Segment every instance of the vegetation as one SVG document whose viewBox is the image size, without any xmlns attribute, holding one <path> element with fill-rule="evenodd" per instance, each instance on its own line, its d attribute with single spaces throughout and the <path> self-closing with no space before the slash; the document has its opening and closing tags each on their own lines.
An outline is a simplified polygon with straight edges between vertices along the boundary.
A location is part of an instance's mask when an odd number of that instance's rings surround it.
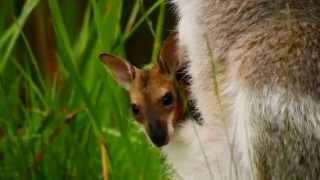
<svg viewBox="0 0 320 180">
<path fill-rule="evenodd" d="M 140 179 L 167 179 L 169 173 L 159 152 L 149 144 L 142 133 L 132 119 L 128 104 L 128 98 L 125 92 L 117 86 L 98 59 L 99 52 L 110 52 L 126 57 L 125 43 L 143 26 L 148 27 L 154 36 L 154 46 L 150 47 L 151 59 L 156 59 L 162 37 L 165 12 L 165 4 L 163 0 L 154 1 L 150 6 L 144 7 L 143 0 L 134 0 L 131 8 L 124 8 L 124 0 L 70 0 L 66 1 L 50 0 L 45 1 L 35 0 L 5 0 L 0 2 L 0 179 L 131 179 L 135 180 Z M 156 21 L 151 24 L 150 15 L 156 16 Z"/>
</svg>

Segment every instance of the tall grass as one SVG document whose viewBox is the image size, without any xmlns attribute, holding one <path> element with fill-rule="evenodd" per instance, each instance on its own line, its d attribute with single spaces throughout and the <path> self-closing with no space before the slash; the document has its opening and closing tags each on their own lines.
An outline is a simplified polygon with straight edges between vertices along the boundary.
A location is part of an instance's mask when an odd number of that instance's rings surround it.
<svg viewBox="0 0 320 180">
<path fill-rule="evenodd" d="M 20 8 L 21 1 L 16 0 L 0 1 L 0 179 L 130 179 L 168 179 L 167 168 L 164 164 L 159 152 L 146 141 L 144 135 L 136 126 L 129 110 L 127 94 L 117 86 L 98 59 L 99 52 L 111 52 L 125 57 L 124 44 L 135 32 L 142 25 L 147 25 L 153 28 L 148 16 L 153 13 L 158 13 L 159 18 L 155 25 L 155 40 L 152 58 L 156 56 L 161 38 L 164 14 L 164 0 L 157 1 L 148 9 L 143 10 L 144 14 L 139 13 L 142 6 L 142 0 L 136 0 L 132 9 L 123 9 L 123 0 L 117 0 L 62 1 L 54 0 L 43 1 L 37 0 L 26 0 Z M 78 3 L 84 3 L 83 12 L 80 17 L 75 12 Z M 130 11 L 130 17 L 123 28 L 123 11 Z M 28 26 L 37 26 L 37 32 L 28 30 Z M 31 23 L 25 24 L 31 19 Z"/>
</svg>

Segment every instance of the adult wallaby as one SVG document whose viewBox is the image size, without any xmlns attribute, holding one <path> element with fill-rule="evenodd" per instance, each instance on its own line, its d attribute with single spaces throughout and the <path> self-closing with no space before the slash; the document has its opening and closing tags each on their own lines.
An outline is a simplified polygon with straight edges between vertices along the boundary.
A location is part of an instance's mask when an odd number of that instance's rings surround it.
<svg viewBox="0 0 320 180">
<path fill-rule="evenodd" d="M 215 179 L 320 179 L 320 29 L 320 1 L 316 0 L 173 0 L 177 8 L 179 19 L 178 28 L 180 45 L 186 52 L 190 61 L 189 71 L 192 78 L 191 90 L 205 123 L 209 124 L 213 128 L 210 136 L 214 137 L 215 148 L 205 150 L 214 154 L 215 160 L 210 162 Z"/>
</svg>

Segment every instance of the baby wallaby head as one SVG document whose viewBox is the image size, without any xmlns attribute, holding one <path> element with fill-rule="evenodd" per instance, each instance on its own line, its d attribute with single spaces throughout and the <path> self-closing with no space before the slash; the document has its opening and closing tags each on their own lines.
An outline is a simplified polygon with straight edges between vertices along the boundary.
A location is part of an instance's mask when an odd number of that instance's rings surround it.
<svg viewBox="0 0 320 180">
<path fill-rule="evenodd" d="M 180 60 L 178 53 L 176 35 L 171 34 L 163 44 L 157 63 L 148 69 L 140 69 L 132 65 L 118 57 L 108 54 L 101 54 L 100 58 L 102 61 L 108 68 L 119 85 L 123 87 L 129 92 L 131 103 L 132 112 L 138 122 L 143 125 L 148 135 L 154 144 L 160 147 L 161 146 L 168 144 L 170 138 L 173 134 L 174 128 L 179 122 L 183 120 L 187 104 L 187 99 L 188 93 L 185 81 L 181 79 L 181 69 L 183 64 Z"/>
</svg>

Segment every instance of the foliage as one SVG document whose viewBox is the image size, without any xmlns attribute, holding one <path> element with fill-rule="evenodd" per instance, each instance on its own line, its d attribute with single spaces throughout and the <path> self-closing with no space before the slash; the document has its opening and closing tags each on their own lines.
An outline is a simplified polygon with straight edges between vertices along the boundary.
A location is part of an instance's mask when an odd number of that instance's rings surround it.
<svg viewBox="0 0 320 180">
<path fill-rule="evenodd" d="M 155 1 L 152 6 L 141 14 L 142 0 L 136 0 L 132 9 L 123 9 L 123 0 L 98 0 L 81 1 L 71 0 L 66 1 L 50 0 L 46 1 L 34 0 L 19 1 L 15 0 L 0 1 L 0 155 L 0 179 L 108 179 L 165 179 L 169 176 L 159 152 L 148 143 L 142 133 L 132 119 L 128 104 L 128 98 L 125 92 L 117 86 L 98 59 L 99 52 L 111 52 L 125 57 L 124 44 L 142 25 L 153 27 L 149 20 L 150 14 L 159 13 L 155 34 L 155 43 L 152 57 L 156 56 L 161 38 L 164 15 L 164 0 Z M 123 11 L 130 12 L 129 17 L 124 24 Z M 80 14 L 78 9 L 84 10 Z"/>
</svg>

